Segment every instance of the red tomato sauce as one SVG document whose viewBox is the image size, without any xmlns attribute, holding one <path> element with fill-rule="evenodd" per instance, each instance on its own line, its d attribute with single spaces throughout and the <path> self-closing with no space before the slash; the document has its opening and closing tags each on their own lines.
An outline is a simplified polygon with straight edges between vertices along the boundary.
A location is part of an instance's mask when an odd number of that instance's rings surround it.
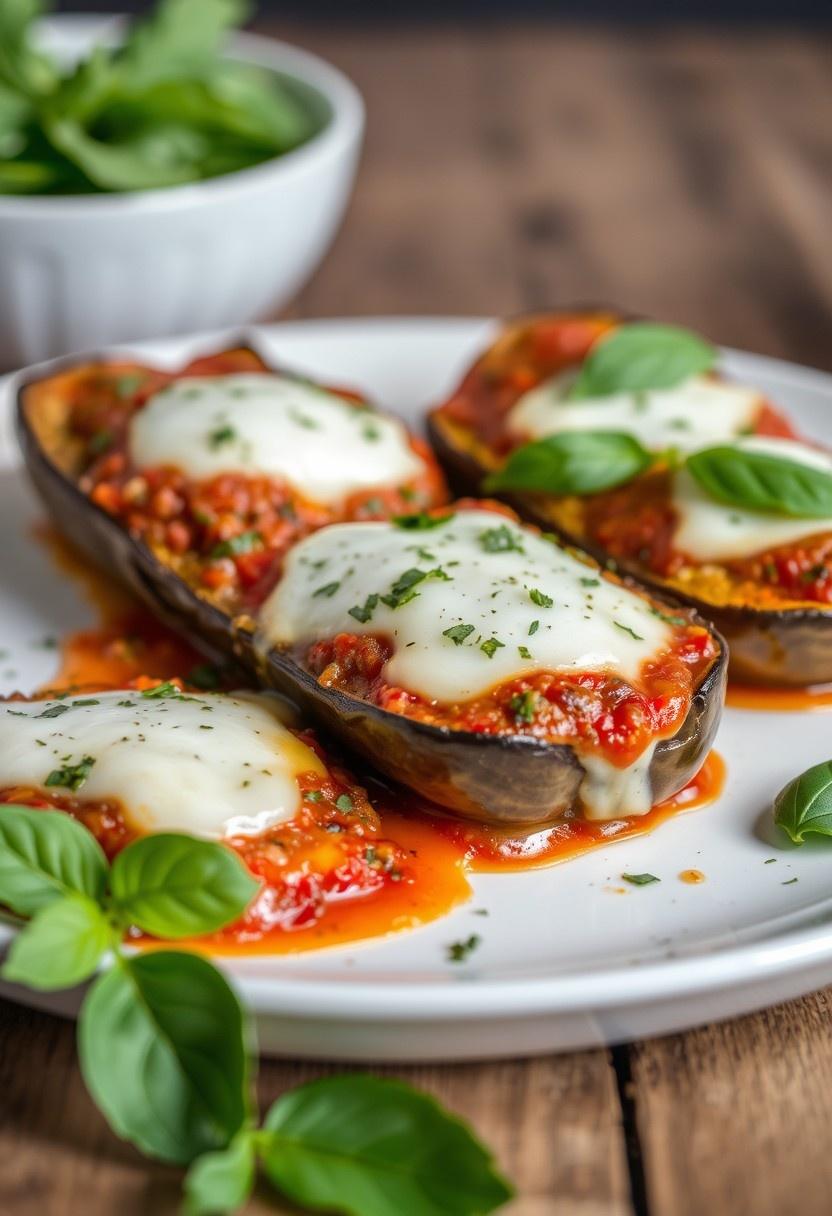
<svg viewBox="0 0 832 1216">
<path fill-rule="evenodd" d="M 183 577 L 230 610 L 252 610 L 264 600 L 278 578 L 282 559 L 289 547 L 316 529 L 335 522 L 386 518 L 446 502 L 446 484 L 431 451 L 418 437 L 409 441 L 422 462 L 422 473 L 405 483 L 369 489 L 352 494 L 336 507 L 307 500 L 286 481 L 268 476 L 225 473 L 203 480 L 191 480 L 174 466 L 136 470 L 129 458 L 128 433 L 130 419 L 154 393 L 178 378 L 270 371 L 253 351 L 239 350 L 197 360 L 175 374 L 127 364 L 104 364 L 76 370 L 59 383 L 69 402 L 68 424 L 71 436 L 83 445 L 81 487 L 95 502 L 151 547 Z M 362 410 L 367 408 L 366 400 L 347 390 L 332 388 L 333 392 Z"/>
<path fill-rule="evenodd" d="M 428 700 L 384 681 L 382 671 L 393 650 L 389 641 L 378 636 L 343 634 L 311 646 L 306 663 L 322 684 L 338 688 L 395 713 L 433 725 L 485 734 L 528 734 L 546 741 L 587 747 L 622 768 L 632 763 L 653 739 L 674 735 L 687 714 L 693 693 L 718 655 L 717 645 L 707 629 L 678 618 L 680 624 L 674 626 L 672 647 L 643 665 L 639 687 L 605 672 L 561 673 L 538 671 L 493 687 L 486 696 L 451 704 Z"/>
</svg>

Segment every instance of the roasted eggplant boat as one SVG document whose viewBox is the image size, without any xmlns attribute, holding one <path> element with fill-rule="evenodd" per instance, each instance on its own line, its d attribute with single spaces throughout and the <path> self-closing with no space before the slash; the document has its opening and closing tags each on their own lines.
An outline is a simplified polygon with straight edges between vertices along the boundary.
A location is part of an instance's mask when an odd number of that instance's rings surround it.
<svg viewBox="0 0 832 1216">
<path fill-rule="evenodd" d="M 117 432 L 108 392 L 100 424 L 116 436 L 103 454 L 90 450 L 90 385 L 114 374 L 106 365 L 67 370 L 23 385 L 19 400 L 19 432 L 29 471 L 58 526 L 98 562 L 145 598 L 165 620 L 213 653 L 233 656 L 261 682 L 289 694 L 307 713 L 392 778 L 456 814 L 517 827 L 582 813 L 602 820 L 640 813 L 681 789 L 702 765 L 714 737 L 723 701 L 726 655 L 721 639 L 690 612 L 668 612 L 662 601 L 632 589 L 585 557 L 551 542 L 492 503 L 452 509 L 433 506 L 442 484 L 426 455 L 415 471 L 403 461 L 394 485 L 371 490 L 391 518 L 372 520 L 366 503 L 336 524 L 329 516 L 272 548 L 256 578 L 232 578 L 229 567 L 250 551 L 240 538 L 253 530 L 251 482 L 267 501 L 273 485 L 295 502 L 296 480 L 308 466 L 299 458 L 279 476 L 262 457 L 273 449 L 264 427 L 242 473 L 191 461 L 208 427 L 246 438 L 248 413 L 226 355 L 221 375 L 190 374 L 128 403 L 125 427 Z M 296 428 L 302 446 L 321 429 L 332 395 L 315 389 Z M 245 510 L 218 512 L 204 478 L 231 478 Z M 228 557 L 229 580 L 204 577 L 215 563 Z M 271 394 L 269 409 L 276 414 L 299 408 Z M 148 418 L 156 418 L 165 436 L 147 444 Z M 379 430 L 382 417 L 364 409 L 362 427 Z M 218 558 L 196 528 L 212 529 Z M 403 485 L 412 509 L 399 515 Z M 170 527 L 181 522 L 191 531 L 181 538 Z M 301 505 L 315 501 L 308 484 Z"/>
<path fill-rule="evenodd" d="M 391 883 L 407 884 L 415 874 L 408 851 L 384 837 L 381 821 L 363 789 L 345 770 L 326 756 L 313 736 L 297 727 L 282 699 L 266 693 L 216 693 L 184 688 L 180 682 L 142 678 L 126 688 L 33 700 L 14 698 L 0 703 L 0 802 L 64 811 L 86 825 L 110 857 L 137 836 L 161 832 L 182 832 L 204 839 L 222 840 L 240 856 L 262 885 L 241 921 L 225 934 L 235 943 L 255 941 L 274 931 L 302 929 L 316 923 L 331 902 L 376 895 Z"/>
<path fill-rule="evenodd" d="M 666 326 L 626 322 L 611 312 L 545 314 L 511 322 L 472 366 L 448 400 L 431 413 L 429 429 L 435 451 L 458 492 L 498 494 L 529 519 L 651 589 L 693 608 L 713 623 L 729 643 L 732 679 L 757 685 L 802 686 L 832 681 L 832 459 L 799 439 L 787 420 L 754 388 L 724 379 L 715 368 L 716 351 L 693 334 Z"/>
</svg>

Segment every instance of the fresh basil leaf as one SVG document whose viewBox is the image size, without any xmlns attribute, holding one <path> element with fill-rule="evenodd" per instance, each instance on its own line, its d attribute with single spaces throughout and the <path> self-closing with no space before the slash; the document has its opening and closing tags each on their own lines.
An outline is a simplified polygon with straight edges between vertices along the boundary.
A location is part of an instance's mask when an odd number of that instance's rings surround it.
<svg viewBox="0 0 832 1216">
<path fill-rule="evenodd" d="M 94 973 L 106 951 L 113 945 L 114 935 L 113 930 L 99 904 L 83 895 L 69 895 L 43 907 L 12 942 L 2 973 L 4 980 L 25 984 L 31 988 L 45 991 L 71 987 L 84 981 Z"/>
<path fill-rule="evenodd" d="M 728 505 L 800 518 L 824 518 L 832 516 L 832 474 L 794 460 L 768 453 L 726 445 L 701 450 L 688 457 L 686 468 L 702 488 L 713 498 Z"/>
<path fill-rule="evenodd" d="M 484 486 L 485 491 L 532 491 L 563 495 L 587 495 L 613 488 L 631 480 L 648 468 L 653 456 L 633 437 L 625 432 L 588 431 L 565 431 L 522 446 L 512 453 L 503 467 L 486 478 Z"/>
<path fill-rule="evenodd" d="M 226 1149 L 203 1155 L 196 1160 L 187 1173 L 184 1184 L 185 1195 L 184 1216 L 211 1216 L 236 1212 L 246 1204 L 254 1187 L 256 1164 L 254 1133 L 246 1129 L 238 1134 Z"/>
<path fill-rule="evenodd" d="M 107 876 L 107 863 L 103 852 L 89 831 L 65 812 L 40 810 L 12 804 L 2 804 L 0 808 L 0 901 L 22 916 L 31 916 L 56 900 L 76 892 L 99 902 L 102 898 Z"/>
<path fill-rule="evenodd" d="M 317 1081 L 283 1095 L 267 1113 L 260 1141 L 262 1165 L 271 1182 L 298 1205 L 354 1216 L 473 1216 L 490 1212 L 510 1198 L 513 1191 L 496 1170 L 492 1158 L 464 1122 L 444 1111 L 434 1099 L 398 1082 L 362 1075 L 341 1075 Z"/>
<path fill-rule="evenodd" d="M 715 363 L 716 351 L 709 343 L 690 331 L 676 327 L 648 322 L 637 322 L 621 326 L 595 343 L 584 361 L 568 395 L 573 400 L 608 396 L 613 394 L 671 388 L 692 376 L 710 370 Z"/>
<path fill-rule="evenodd" d="M 221 973 L 206 960 L 192 953 L 156 951 L 130 958 L 118 957 L 116 965 L 94 983 L 82 1007 L 79 1020 L 79 1051 L 82 1070 L 89 1091 L 116 1133 L 152 1157 L 186 1165 L 202 1153 L 225 1148 L 249 1119 L 250 1105 L 247 1025 L 238 1000 Z"/>
<path fill-rule="evenodd" d="M 136 840 L 118 854 L 112 865 L 110 887 L 114 908 L 124 921 L 158 937 L 172 939 L 210 933 L 238 919 L 260 886 L 236 854 L 224 845 L 174 833 L 157 833 Z"/>
<path fill-rule="evenodd" d="M 826 761 L 813 766 L 791 781 L 779 792 L 774 801 L 774 819 L 796 845 L 803 843 L 808 832 L 832 837 L 832 761 Z"/>
</svg>

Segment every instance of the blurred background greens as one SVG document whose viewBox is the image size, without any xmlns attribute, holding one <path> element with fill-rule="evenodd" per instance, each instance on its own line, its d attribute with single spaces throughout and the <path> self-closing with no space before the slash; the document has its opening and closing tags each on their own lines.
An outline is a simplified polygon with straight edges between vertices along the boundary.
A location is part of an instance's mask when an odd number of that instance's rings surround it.
<svg viewBox="0 0 832 1216">
<path fill-rule="evenodd" d="M 227 34 L 251 14 L 246 0 L 161 0 L 129 26 L 123 46 L 99 46 L 76 64 L 58 61 L 34 46 L 33 25 L 49 8 L 38 0 L 0 0 L 0 192 L 9 194 L 129 191 L 177 185 L 229 173 L 284 154 L 308 140 L 320 124 L 297 83 L 261 68 L 220 57 Z"/>
</svg>

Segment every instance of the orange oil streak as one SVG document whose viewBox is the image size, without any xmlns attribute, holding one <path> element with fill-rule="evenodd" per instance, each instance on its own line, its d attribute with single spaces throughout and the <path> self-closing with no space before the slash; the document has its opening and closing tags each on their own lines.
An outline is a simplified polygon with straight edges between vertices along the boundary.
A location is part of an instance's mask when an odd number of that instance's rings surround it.
<svg viewBox="0 0 832 1216">
<path fill-rule="evenodd" d="M 729 707 L 749 710 L 773 712 L 800 712 L 823 711 L 832 708 L 832 685 L 827 684 L 793 688 L 771 688 L 729 683 L 726 702 Z"/>
</svg>

